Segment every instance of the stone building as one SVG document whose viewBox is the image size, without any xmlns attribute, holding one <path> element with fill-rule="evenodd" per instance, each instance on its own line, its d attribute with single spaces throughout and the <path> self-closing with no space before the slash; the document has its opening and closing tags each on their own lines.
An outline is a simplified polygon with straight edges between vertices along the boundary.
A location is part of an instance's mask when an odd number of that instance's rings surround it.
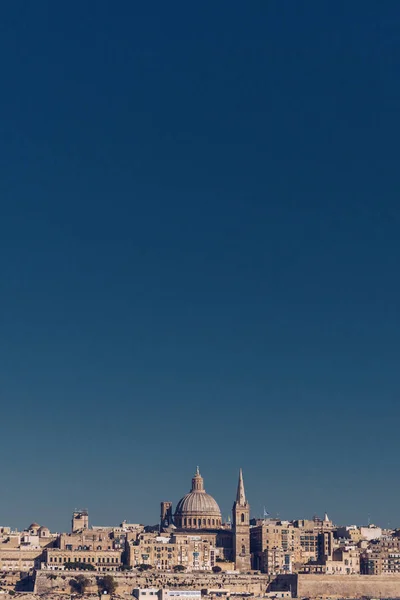
<svg viewBox="0 0 400 600">
<path fill-rule="evenodd" d="M 62 550 L 72 551 L 79 550 L 90 550 L 103 551 L 116 549 L 121 550 L 125 545 L 124 535 L 119 535 L 115 536 L 112 529 L 101 528 L 96 530 L 92 529 L 86 530 L 70 534 L 61 534 L 58 539 L 58 548 Z"/>
<path fill-rule="evenodd" d="M 349 540 L 354 543 L 359 543 L 362 539 L 361 529 L 355 525 L 349 526 L 343 526 L 336 528 L 334 535 L 336 539 Z"/>
<path fill-rule="evenodd" d="M 2 527 L 0 531 L 0 570 L 11 572 L 28 572 L 33 570 L 39 568 L 43 558 L 44 549 L 55 545 L 57 538 L 57 534 L 52 534 L 49 529 L 34 522 L 23 531 L 13 531 L 8 527 Z"/>
<path fill-rule="evenodd" d="M 205 534 L 195 536 L 193 531 L 190 535 L 182 534 L 163 535 L 145 534 L 139 535 L 137 540 L 129 543 L 128 548 L 127 557 L 128 565 L 134 568 L 143 565 L 150 565 L 158 569 L 168 571 L 179 565 L 185 568 L 186 571 L 195 571 L 199 570 L 210 571 L 215 564 L 217 552 L 214 543 L 214 536 Z"/>
<path fill-rule="evenodd" d="M 92 547 L 92 549 L 77 549 L 71 550 L 56 548 L 50 548 L 45 550 L 44 559 L 41 566 L 45 569 L 52 570 L 64 570 L 72 565 L 83 565 L 83 569 L 87 564 L 87 569 L 95 570 L 101 572 L 118 571 L 122 563 L 122 551 L 110 549 L 104 550 L 98 550 Z"/>
<path fill-rule="evenodd" d="M 28 572 L 40 567 L 40 565 L 43 553 L 42 549 L 5 548 L 0 548 L 0 570 L 3 571 Z"/>
<path fill-rule="evenodd" d="M 360 549 L 354 546 L 355 547 L 351 547 L 335 549 L 332 554 L 332 558 L 326 560 L 325 563 L 326 571 L 325 569 L 326 574 L 345 575 L 351 575 L 360 574 Z"/>
<path fill-rule="evenodd" d="M 283 547 L 266 548 L 263 552 L 257 555 L 258 563 L 258 568 L 260 571 L 269 575 L 277 575 L 281 574 L 292 573 L 293 567 L 293 553 L 282 548 Z"/>
<path fill-rule="evenodd" d="M 205 491 L 203 479 L 198 468 L 193 478 L 190 492 L 179 501 L 173 513 L 171 502 L 161 502 L 161 512 L 160 533 L 172 533 L 178 544 L 179 537 L 186 538 L 192 534 L 204 540 L 214 548 L 216 557 L 220 560 L 233 561 L 236 570 L 245 571 L 250 569 L 250 506 L 245 495 L 242 471 L 240 469 L 236 498 L 232 509 L 233 522 L 232 526 L 223 525 L 220 509 L 215 499 Z"/>
<path fill-rule="evenodd" d="M 334 547 L 333 532 L 333 524 L 326 513 L 323 519 L 315 517 L 311 520 L 284 521 L 276 519 L 258 519 L 250 530 L 250 538 L 253 568 L 269 574 L 281 574 L 299 571 L 303 571 L 303 566 L 310 563 L 315 565 L 309 568 L 315 572 L 323 572 L 320 561 L 321 557 L 331 558 Z"/>
<path fill-rule="evenodd" d="M 270 519 L 256 521 L 256 525 L 250 529 L 250 536 L 251 550 L 253 562 L 253 568 L 269 574 L 276 574 L 280 573 L 291 572 L 294 564 L 301 563 L 300 529 L 291 522 Z"/>
<path fill-rule="evenodd" d="M 293 522 L 294 526 L 299 529 L 300 550 L 300 562 L 304 564 L 310 561 L 317 561 L 319 557 L 319 536 L 321 533 L 333 531 L 333 523 L 325 512 L 324 518 L 322 519 L 315 517 L 311 520 L 298 520 Z"/>
<path fill-rule="evenodd" d="M 380 575 L 400 573 L 400 538 L 393 536 L 385 536 L 377 540 L 371 541 L 370 546 L 361 554 L 361 573 L 369 575 Z"/>
</svg>

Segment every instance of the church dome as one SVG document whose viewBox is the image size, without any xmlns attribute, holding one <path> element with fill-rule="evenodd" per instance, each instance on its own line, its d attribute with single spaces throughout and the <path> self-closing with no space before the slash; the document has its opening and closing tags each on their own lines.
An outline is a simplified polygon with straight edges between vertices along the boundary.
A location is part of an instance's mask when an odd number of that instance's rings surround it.
<svg viewBox="0 0 400 600">
<path fill-rule="evenodd" d="M 218 504 L 212 496 L 206 493 L 190 492 L 183 497 L 178 503 L 175 514 L 186 515 L 200 515 L 200 514 L 220 516 L 221 514 Z"/>
<path fill-rule="evenodd" d="M 202 478 L 197 467 L 196 473 L 192 480 L 192 490 L 182 498 L 178 503 L 175 512 L 174 519 L 177 527 L 185 529 L 213 529 L 221 527 L 221 512 L 217 503 L 213 497 L 205 492 Z"/>
</svg>

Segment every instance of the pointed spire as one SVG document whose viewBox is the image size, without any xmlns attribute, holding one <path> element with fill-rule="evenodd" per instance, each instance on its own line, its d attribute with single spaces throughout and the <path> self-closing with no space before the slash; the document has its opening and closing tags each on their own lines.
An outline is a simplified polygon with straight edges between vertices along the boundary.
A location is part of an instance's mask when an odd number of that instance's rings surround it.
<svg viewBox="0 0 400 600">
<path fill-rule="evenodd" d="M 328 522 L 330 521 L 328 516 L 327 512 L 325 512 L 324 517 L 324 522 Z"/>
<path fill-rule="evenodd" d="M 241 505 L 245 505 L 246 503 L 245 491 L 244 486 L 242 470 L 240 467 L 239 475 L 239 479 L 238 483 L 236 500 L 237 504 Z"/>
</svg>

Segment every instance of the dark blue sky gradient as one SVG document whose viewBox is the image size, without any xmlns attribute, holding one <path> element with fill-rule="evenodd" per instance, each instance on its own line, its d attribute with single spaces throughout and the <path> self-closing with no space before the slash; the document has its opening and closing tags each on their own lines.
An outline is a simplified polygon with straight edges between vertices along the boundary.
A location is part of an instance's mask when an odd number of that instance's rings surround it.
<svg viewBox="0 0 400 600">
<path fill-rule="evenodd" d="M 273 515 L 297 519 L 327 512 L 337 522 L 399 525 L 399 379 L 400 303 L 399 264 L 400 5 L 396 0 L 310 1 L 269 0 L 109 2 L 12 1 L 0 8 L 1 115 L 0 126 L 0 332 L 1 464 L 0 525 L 27 526 L 33 519 L 54 529 L 67 529 L 73 507 L 87 507 L 95 524 L 115 524 L 124 519 L 154 523 L 158 519 L 160 499 L 176 500 L 188 490 L 195 466 L 199 463 L 207 490 L 215 496 L 226 517 L 234 499 L 238 468 L 242 466 L 253 515 L 260 514 L 264 504 Z"/>
</svg>

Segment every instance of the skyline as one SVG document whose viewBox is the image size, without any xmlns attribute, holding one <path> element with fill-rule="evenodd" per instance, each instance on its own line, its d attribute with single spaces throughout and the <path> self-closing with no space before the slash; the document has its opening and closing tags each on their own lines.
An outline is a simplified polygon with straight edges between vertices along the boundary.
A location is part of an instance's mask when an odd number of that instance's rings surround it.
<svg viewBox="0 0 400 600">
<path fill-rule="evenodd" d="M 2 73 L 0 156 L 0 372 L 2 483 L 0 521 L 24 528 L 34 519 L 54 529 L 67 528 L 73 507 L 87 506 L 93 523 L 114 523 L 124 519 L 154 522 L 162 499 L 177 500 L 188 487 L 194 466 L 200 464 L 207 488 L 227 515 L 233 502 L 238 468 L 242 466 L 253 516 L 265 505 L 270 513 L 292 518 L 327 513 L 337 523 L 400 524 L 397 496 L 400 492 L 399 383 L 400 335 L 399 152 L 400 116 L 399 45 L 400 3 L 378 0 L 294 3 L 284 0 L 188 4 L 180 0 L 139 5 L 123 0 L 115 7 L 105 0 L 64 5 L 45 0 L 32 4 L 16 0 L 1 7 L 0 61 Z"/>
<path fill-rule="evenodd" d="M 249 500 L 250 508 L 250 517 L 253 519 L 260 519 L 265 518 L 267 512 L 267 519 L 276 519 L 286 521 L 293 521 L 297 519 L 311 519 L 315 516 L 322 518 L 328 511 L 315 511 L 311 514 L 291 516 L 287 515 L 283 516 L 277 511 L 274 513 L 269 511 L 266 505 L 253 508 Z M 156 525 L 159 521 L 159 517 L 146 522 L 142 520 L 133 518 L 118 518 L 112 522 L 102 523 L 104 522 L 95 522 L 92 518 L 92 511 L 88 507 L 81 504 L 74 507 L 70 512 L 83 510 L 88 511 L 90 528 L 92 525 L 99 526 L 116 526 L 124 521 L 128 523 L 139 523 L 143 525 Z M 389 522 L 385 524 L 371 521 L 371 515 L 368 515 L 367 521 L 341 522 L 332 521 L 338 526 L 351 525 L 363 526 L 376 525 L 384 528 L 393 529 L 400 528 L 398 524 Z M 227 523 L 231 520 L 232 512 L 232 506 L 225 511 L 220 505 L 223 522 Z M 178 502 L 178 497 L 172 501 L 172 508 L 174 512 Z M 69 531 L 69 526 L 65 529 L 52 529 L 52 531 Z M 199 468 L 198 465 L 191 475 L 199 474 Z M 181 495 L 182 496 L 190 491 L 189 485 Z M 16 529 L 22 529 L 27 528 L 29 524 L 27 523 L 20 527 Z M 95 506 L 93 512 L 97 515 L 99 506 Z M 237 499 L 237 484 L 233 498 Z M 171 498 L 161 498 L 158 507 L 161 501 L 171 500 Z M 5 521 L 1 526 L 8 526 L 11 524 Z M 40 523 L 40 525 L 49 526 L 48 522 Z M 206 486 L 204 491 L 211 493 Z M 66 515 L 62 515 L 62 520 L 65 521 Z M 246 492 L 246 499 L 248 500 L 247 490 Z M 243 469 L 239 469 L 240 474 Z M 32 522 L 37 522 L 34 518 Z M 200 469 L 201 476 L 203 474 Z M 219 505 L 218 498 L 216 499 Z"/>
</svg>

